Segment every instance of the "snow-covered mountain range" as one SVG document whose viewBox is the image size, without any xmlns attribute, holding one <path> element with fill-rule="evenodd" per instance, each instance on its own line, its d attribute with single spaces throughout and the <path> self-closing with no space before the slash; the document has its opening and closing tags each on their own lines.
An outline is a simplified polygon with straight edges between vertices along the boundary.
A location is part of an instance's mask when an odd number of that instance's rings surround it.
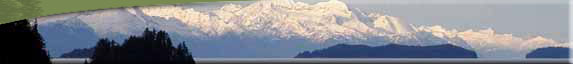
<svg viewBox="0 0 573 64">
<path fill-rule="evenodd" d="M 75 47 L 70 47 L 51 45 L 56 42 L 75 43 L 80 42 L 65 42 L 70 39 L 50 39 L 58 35 L 45 35 L 48 34 L 57 34 L 63 32 L 54 32 L 51 30 L 42 30 L 42 27 L 52 27 L 56 24 L 62 24 L 71 25 L 68 27 L 77 27 L 81 26 L 90 28 L 82 30 L 92 30 L 96 34 L 98 38 L 110 38 L 116 40 L 120 40 L 130 35 L 138 35 L 146 28 L 153 28 L 167 31 L 175 42 L 188 42 L 194 56 L 203 57 L 291 57 L 302 51 L 323 48 L 340 43 L 363 44 L 371 46 L 377 46 L 386 45 L 391 43 L 400 45 L 417 46 L 428 46 L 446 44 L 450 44 L 470 50 L 476 51 L 479 58 L 525 58 L 526 54 L 538 48 L 551 47 L 568 47 L 569 43 L 559 42 L 539 36 L 532 38 L 515 37 L 510 34 L 501 34 L 497 33 L 492 29 L 477 29 L 460 31 L 455 29 L 448 29 L 438 25 L 428 26 L 405 24 L 399 18 L 384 14 L 380 12 L 364 12 L 357 8 L 350 8 L 343 2 L 337 0 L 333 0 L 311 4 L 289 0 L 261 0 L 247 5 L 227 4 L 215 10 L 207 11 L 199 11 L 192 8 L 182 7 L 185 5 L 167 5 L 123 8 L 82 12 L 57 15 L 39 18 L 40 32 L 46 40 L 48 49 L 53 50 L 72 50 L 64 48 L 77 48 Z M 60 54 L 64 52 L 51 52 L 52 56 Z M 86 42 L 86 45 L 92 45 L 96 42 Z M 63 21 L 77 21 L 72 23 Z M 235 55 L 229 55 L 229 53 L 235 53 Z M 95 38 L 86 38 L 92 40 Z"/>
</svg>

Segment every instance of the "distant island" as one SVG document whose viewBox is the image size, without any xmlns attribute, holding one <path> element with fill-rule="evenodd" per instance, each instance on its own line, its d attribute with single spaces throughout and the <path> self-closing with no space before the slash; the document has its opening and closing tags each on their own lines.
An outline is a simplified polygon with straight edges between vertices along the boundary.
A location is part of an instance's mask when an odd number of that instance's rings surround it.
<svg viewBox="0 0 573 64">
<path fill-rule="evenodd" d="M 88 58 L 92 57 L 93 54 L 95 49 L 93 48 L 83 48 L 79 49 L 74 49 L 73 51 L 66 53 L 63 54 L 59 57 L 62 58 Z"/>
<path fill-rule="evenodd" d="M 476 52 L 452 45 L 448 44 L 431 46 L 406 46 L 402 45 L 392 44 L 381 46 L 374 46 L 374 47 L 363 45 L 362 45 L 339 44 L 328 48 L 312 51 L 305 51 L 295 56 L 295 58 L 477 58 L 477 56 Z"/>
<path fill-rule="evenodd" d="M 530 58 L 569 58 L 570 52 L 569 53 L 569 48 L 561 47 L 548 47 L 544 48 L 540 48 L 533 51 L 526 55 L 528 56 L 525 57 Z"/>
</svg>

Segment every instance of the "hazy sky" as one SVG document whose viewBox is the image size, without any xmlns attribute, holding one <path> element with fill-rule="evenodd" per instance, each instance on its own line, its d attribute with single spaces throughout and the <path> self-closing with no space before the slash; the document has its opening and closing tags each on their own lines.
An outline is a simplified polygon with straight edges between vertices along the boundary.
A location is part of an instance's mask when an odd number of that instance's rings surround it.
<svg viewBox="0 0 573 64">
<path fill-rule="evenodd" d="M 392 16 L 396 16 L 403 20 L 406 24 L 427 25 L 441 25 L 447 28 L 454 28 L 460 30 L 467 30 L 468 28 L 479 29 L 483 29 L 491 27 L 499 33 L 511 33 L 516 36 L 531 37 L 534 35 L 542 35 L 542 36 L 564 42 L 568 40 L 568 13 L 569 9 L 568 0 L 341 0 L 347 3 L 348 6 L 352 8 L 359 8 L 363 10 L 384 11 L 385 14 Z"/>
</svg>

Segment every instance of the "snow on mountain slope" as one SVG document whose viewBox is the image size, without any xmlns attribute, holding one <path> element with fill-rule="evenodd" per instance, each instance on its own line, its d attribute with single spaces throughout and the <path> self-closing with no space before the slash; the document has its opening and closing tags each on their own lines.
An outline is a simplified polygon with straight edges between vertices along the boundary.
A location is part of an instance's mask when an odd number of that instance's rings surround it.
<svg viewBox="0 0 573 64">
<path fill-rule="evenodd" d="M 373 33 L 379 33 L 375 31 L 356 19 L 356 17 L 352 17 L 351 13 L 343 2 L 332 0 L 334 1 L 322 2 L 312 5 L 300 2 L 295 2 L 288 0 L 270 0 L 266 1 L 261 1 L 242 7 L 241 6 L 232 4 L 224 6 L 219 10 L 216 10 L 212 12 L 202 12 L 196 11 L 191 8 L 187 9 L 176 6 L 164 6 L 148 7 L 142 8 L 146 15 L 162 17 L 168 19 L 172 18 L 181 20 L 189 26 L 207 34 L 198 34 L 196 35 L 219 36 L 231 32 L 237 33 L 250 32 L 261 32 L 262 35 L 272 35 L 280 37 L 278 38 L 303 37 L 312 39 L 318 42 L 324 42 L 324 41 L 335 37 L 339 37 L 342 39 L 365 39 L 365 37 Z M 342 24 L 338 24 L 337 22 L 342 22 Z"/>
<path fill-rule="evenodd" d="M 227 4 L 216 10 L 208 11 L 199 11 L 192 8 L 186 8 L 180 5 L 169 5 L 127 8 L 87 12 L 75 15 L 76 16 L 91 27 L 102 37 L 110 37 L 117 34 L 128 35 L 137 35 L 145 28 L 154 28 L 163 30 L 179 36 L 190 37 L 195 39 L 210 40 L 224 39 L 230 35 L 238 35 L 238 40 L 252 38 L 266 38 L 276 40 L 285 40 L 301 38 L 304 40 L 310 40 L 315 43 L 348 43 L 367 44 L 373 46 L 378 46 L 392 43 L 401 45 L 416 46 L 428 46 L 444 44 L 450 44 L 478 52 L 478 56 L 482 58 L 524 58 L 526 54 L 537 48 L 550 47 L 568 47 L 567 43 L 562 43 L 542 37 L 528 38 L 517 37 L 510 34 L 497 34 L 493 29 L 489 29 L 474 31 L 472 30 L 460 31 L 453 29 L 447 29 L 440 26 L 408 26 L 402 23 L 399 18 L 375 12 L 362 12 L 360 9 L 347 7 L 345 3 L 340 1 L 334 0 L 312 4 L 290 0 L 262 0 L 246 5 Z M 53 18 L 52 20 L 62 19 L 67 17 Z M 43 20 L 51 20 L 49 19 L 40 19 Z M 69 16 L 75 16 L 70 14 Z"/>
<path fill-rule="evenodd" d="M 560 43 L 553 40 L 549 39 L 539 36 L 532 38 L 526 39 L 528 38 L 516 37 L 509 34 L 496 34 L 494 30 L 490 28 L 488 29 L 480 30 L 476 31 L 472 30 L 467 30 L 459 33 L 456 29 L 450 30 L 445 29 L 440 26 L 432 26 L 430 27 L 422 26 L 415 29 L 418 32 L 431 32 L 435 36 L 451 41 L 457 41 L 454 39 L 460 39 L 466 42 L 473 50 L 477 51 L 480 57 L 485 58 L 525 58 L 526 54 L 538 48 L 551 47 L 568 47 L 569 43 Z M 453 44 L 458 44 L 453 42 L 449 42 Z"/>
<path fill-rule="evenodd" d="M 136 7 L 132 8 L 110 9 L 84 12 L 73 13 L 58 15 L 51 16 L 38 18 L 40 22 L 38 23 L 41 25 L 58 22 L 58 21 L 67 20 L 69 18 L 80 19 L 72 22 L 79 22 L 86 23 L 86 26 L 88 26 L 95 31 L 100 38 L 109 38 L 117 40 L 121 40 L 129 35 L 141 35 L 138 33 L 142 33 L 143 29 L 147 28 L 160 29 L 167 31 L 185 34 L 189 31 L 191 31 L 187 26 L 182 24 L 179 20 L 167 20 L 156 17 L 146 16 Z M 73 20 L 68 20 L 71 21 Z"/>
<path fill-rule="evenodd" d="M 308 4 L 301 2 L 297 2 L 290 0 L 263 0 L 246 6 L 242 6 L 230 4 L 222 7 L 221 9 L 210 12 L 203 12 L 195 11 L 191 8 L 183 8 L 176 6 L 165 6 L 147 7 L 142 9 L 146 15 L 155 16 L 166 18 L 178 19 L 190 26 L 207 33 L 207 35 L 216 36 L 231 32 L 237 33 L 255 31 L 262 31 L 262 34 L 268 34 L 278 36 L 282 38 L 287 38 L 295 36 L 303 37 L 320 42 L 331 39 L 350 40 L 359 40 L 355 42 L 364 42 L 361 40 L 371 40 L 368 38 L 374 38 L 378 37 L 391 42 L 404 45 L 423 46 L 446 44 L 451 44 L 474 50 L 480 53 L 480 57 L 514 57 L 523 58 L 525 54 L 536 48 L 551 46 L 562 46 L 567 43 L 558 43 L 552 40 L 541 37 L 526 39 L 505 34 L 496 34 L 493 30 L 489 29 L 477 31 L 470 30 L 462 32 L 455 30 L 446 30 L 440 26 L 426 27 L 408 27 L 401 23 L 398 18 L 381 14 L 371 13 L 367 16 L 358 9 L 351 9 L 347 7 L 345 3 L 336 0 L 332 0 L 325 2 L 320 2 L 316 4 Z"/>
</svg>

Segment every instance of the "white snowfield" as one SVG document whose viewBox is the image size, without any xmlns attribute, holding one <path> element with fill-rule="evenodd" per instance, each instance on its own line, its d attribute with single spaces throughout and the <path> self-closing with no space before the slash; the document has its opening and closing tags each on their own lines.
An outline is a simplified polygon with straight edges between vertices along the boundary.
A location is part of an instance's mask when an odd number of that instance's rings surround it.
<svg viewBox="0 0 573 64">
<path fill-rule="evenodd" d="M 431 26 L 405 26 L 398 18 L 378 13 L 366 13 L 362 12 L 358 9 L 350 10 L 343 1 L 332 0 L 325 2 L 320 2 L 316 4 L 309 4 L 301 2 L 295 2 L 291 0 L 263 0 L 246 6 L 242 6 L 230 4 L 226 5 L 215 11 L 203 12 L 196 11 L 191 8 L 184 8 L 177 6 L 164 6 L 146 7 L 142 8 L 143 12 L 147 15 L 180 20 L 191 27 L 195 27 L 205 34 L 195 34 L 203 36 L 217 36 L 228 33 L 256 32 L 261 34 L 272 35 L 285 39 L 292 37 L 302 37 L 321 42 L 331 39 L 338 40 L 357 40 L 358 44 L 362 40 L 368 40 L 371 38 L 381 38 L 392 43 L 417 46 L 424 46 L 444 44 L 451 44 L 466 48 L 477 52 L 480 58 L 523 58 L 528 53 L 538 48 L 549 47 L 568 47 L 568 43 L 562 43 L 539 36 L 532 38 L 524 38 L 512 36 L 511 34 L 497 34 L 493 29 L 471 30 L 460 31 L 453 29 L 446 29 L 439 25 Z M 364 16 L 368 20 L 362 20 Z M 373 42 L 376 43 L 387 43 L 385 42 Z"/>
<path fill-rule="evenodd" d="M 337 0 L 333 0 L 311 4 L 289 0 L 262 0 L 246 5 L 227 4 L 216 10 L 208 11 L 198 11 L 191 8 L 187 8 L 177 5 L 148 6 L 144 7 L 119 9 L 118 10 L 127 10 L 128 14 L 153 16 L 167 19 L 181 21 L 187 28 L 163 28 L 165 29 L 184 30 L 176 32 L 180 35 L 202 37 L 205 39 L 214 39 L 226 34 L 235 34 L 259 36 L 274 36 L 274 39 L 304 38 L 319 43 L 328 43 L 332 41 L 338 42 L 360 44 L 365 44 L 373 46 L 378 46 L 393 43 L 402 45 L 419 46 L 427 46 L 445 44 L 450 44 L 476 51 L 479 58 L 525 58 L 526 54 L 538 48 L 551 47 L 569 47 L 569 43 L 563 42 L 559 42 L 539 36 L 532 38 L 515 37 L 510 34 L 500 34 L 495 32 L 492 28 L 486 29 L 481 29 L 459 30 L 445 28 L 439 25 L 429 26 L 419 26 L 408 24 L 403 24 L 400 18 L 395 17 L 378 12 L 364 12 L 356 8 L 350 8 L 343 2 Z M 113 25 L 99 24 L 105 22 L 91 22 L 89 26 L 97 26 L 93 29 L 98 33 L 106 33 L 110 31 L 114 31 L 122 33 L 137 34 L 139 33 L 131 33 L 127 29 L 131 30 L 136 28 L 112 28 L 108 26 L 125 26 L 123 25 Z M 80 16 L 80 19 L 87 22 L 96 21 L 104 21 L 100 18 L 110 19 L 121 18 L 124 16 L 112 16 L 119 13 L 115 10 L 102 11 L 102 14 L 97 14 L 85 16 Z M 119 21 L 130 21 L 128 20 L 116 20 Z M 155 21 L 145 21 L 149 23 Z M 142 24 L 132 24 L 135 25 L 144 25 Z M 113 23 L 111 20 L 107 23 Z M 97 17 L 99 19 L 92 19 Z"/>
</svg>

